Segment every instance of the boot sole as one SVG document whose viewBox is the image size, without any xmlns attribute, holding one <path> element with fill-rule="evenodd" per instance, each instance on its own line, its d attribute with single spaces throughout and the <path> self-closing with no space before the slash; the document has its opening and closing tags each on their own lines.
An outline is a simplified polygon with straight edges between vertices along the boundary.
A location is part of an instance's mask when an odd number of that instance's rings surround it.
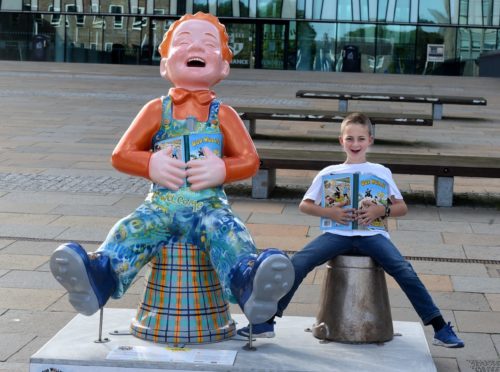
<svg viewBox="0 0 500 372">
<path fill-rule="evenodd" d="M 69 301 L 76 311 L 81 314 L 89 316 L 98 311 L 100 307 L 88 275 L 85 263 L 81 256 L 73 250 L 65 246 L 61 246 L 53 253 L 50 259 L 50 269 L 53 275 L 56 279 L 68 292 Z"/>
<path fill-rule="evenodd" d="M 262 323 L 268 320 L 276 313 L 278 301 L 290 291 L 294 281 L 294 269 L 292 263 L 286 256 L 277 254 L 270 256 L 261 263 L 258 268 L 253 281 L 252 293 L 244 305 L 244 313 L 251 324 L 256 324 Z"/>
</svg>

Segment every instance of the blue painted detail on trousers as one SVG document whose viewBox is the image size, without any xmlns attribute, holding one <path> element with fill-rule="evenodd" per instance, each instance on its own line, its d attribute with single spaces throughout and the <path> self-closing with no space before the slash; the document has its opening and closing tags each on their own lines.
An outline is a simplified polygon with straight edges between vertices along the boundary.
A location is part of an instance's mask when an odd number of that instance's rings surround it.
<svg viewBox="0 0 500 372">
<path fill-rule="evenodd" d="M 394 278 L 406 295 L 425 325 L 429 324 L 432 319 L 441 314 L 427 290 L 417 275 L 412 266 L 401 254 L 394 244 L 388 239 L 382 235 L 349 237 L 328 233 L 324 233 L 306 245 L 303 249 L 292 256 L 291 260 L 295 270 L 295 280 L 291 291 L 279 301 L 277 315 L 281 316 L 291 300 L 295 292 L 308 273 L 318 266 L 323 264 L 341 254 L 350 254 L 370 256 L 390 275 Z"/>
<path fill-rule="evenodd" d="M 245 256 L 252 255 L 256 252 L 255 245 L 248 231 L 241 220 L 233 215 L 226 201 L 215 198 L 211 198 L 203 201 L 198 209 L 170 203 L 163 204 L 157 200 L 144 202 L 130 215 L 117 222 L 98 251 L 108 256 L 111 260 L 111 264 L 118 279 L 117 288 L 112 297 L 120 298 L 131 284 L 137 274 L 157 253 L 160 248 L 168 244 L 179 242 L 192 244 L 208 253 L 212 264 L 219 278 L 225 295 L 228 300 L 235 303 L 235 299 L 231 292 L 229 274 L 232 267 Z"/>
</svg>

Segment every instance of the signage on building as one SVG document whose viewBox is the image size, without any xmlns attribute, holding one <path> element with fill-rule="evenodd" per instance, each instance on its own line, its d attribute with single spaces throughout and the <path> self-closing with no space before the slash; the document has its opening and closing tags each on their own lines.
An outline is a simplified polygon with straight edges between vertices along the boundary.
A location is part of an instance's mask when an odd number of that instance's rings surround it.
<svg viewBox="0 0 500 372">
<path fill-rule="evenodd" d="M 427 62 L 444 62 L 445 59 L 444 54 L 444 44 L 428 44 L 427 47 Z"/>
</svg>

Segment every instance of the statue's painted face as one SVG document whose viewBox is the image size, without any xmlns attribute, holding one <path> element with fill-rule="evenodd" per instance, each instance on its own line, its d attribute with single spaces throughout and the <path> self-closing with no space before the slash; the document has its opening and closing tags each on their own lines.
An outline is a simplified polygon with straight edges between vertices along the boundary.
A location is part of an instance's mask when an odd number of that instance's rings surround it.
<svg viewBox="0 0 500 372">
<path fill-rule="evenodd" d="M 175 87 L 184 88 L 190 90 L 196 90 L 209 89 L 214 85 L 227 76 L 229 72 L 229 63 L 223 59 L 221 51 L 221 43 L 219 33 L 216 27 L 209 22 L 202 20 L 189 20 L 184 22 L 175 30 L 167 57 L 162 59 L 160 67 L 162 76 L 169 79 L 173 83 Z"/>
</svg>

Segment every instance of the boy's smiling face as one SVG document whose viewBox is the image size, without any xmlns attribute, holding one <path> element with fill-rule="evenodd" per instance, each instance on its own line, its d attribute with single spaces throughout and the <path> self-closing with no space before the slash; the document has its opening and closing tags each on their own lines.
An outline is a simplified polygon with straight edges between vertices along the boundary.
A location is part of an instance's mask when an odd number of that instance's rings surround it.
<svg viewBox="0 0 500 372">
<path fill-rule="evenodd" d="M 162 59 L 160 66 L 161 75 L 165 78 L 169 79 L 176 87 L 192 90 L 205 90 L 210 88 L 228 75 L 229 71 L 229 63 L 223 59 L 221 51 L 221 41 L 217 28 L 208 21 L 200 20 L 189 20 L 184 22 L 177 27 L 173 36 L 167 57 Z"/>
<path fill-rule="evenodd" d="M 351 123 L 345 127 L 343 132 L 339 139 L 340 143 L 347 155 L 346 163 L 351 164 L 357 164 L 366 162 L 366 154 L 369 147 L 373 142 L 373 137 L 369 135 L 369 130 L 367 126 L 359 124 Z"/>
</svg>

